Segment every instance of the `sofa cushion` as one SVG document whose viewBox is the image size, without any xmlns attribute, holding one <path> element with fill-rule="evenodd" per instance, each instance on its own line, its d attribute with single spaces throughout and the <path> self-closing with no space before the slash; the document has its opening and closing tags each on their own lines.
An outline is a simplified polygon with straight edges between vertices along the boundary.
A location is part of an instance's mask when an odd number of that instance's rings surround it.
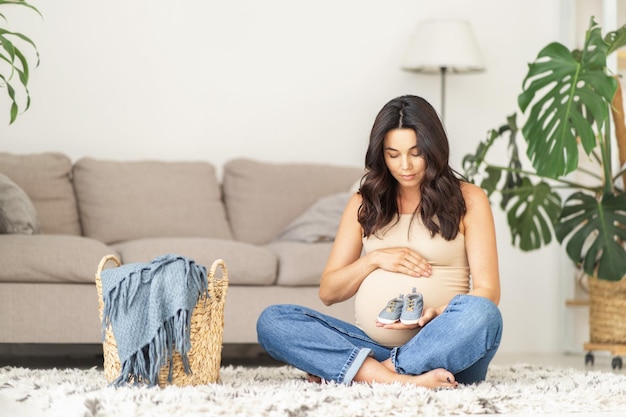
<svg viewBox="0 0 626 417">
<path fill-rule="evenodd" d="M 0 174 L 0 234 L 8 233 L 9 234 L 35 234 L 39 233 L 39 224 L 35 207 L 27 194 L 4 174 Z"/>
<path fill-rule="evenodd" d="M 6 175 L 22 189 L 27 193 L 37 212 L 42 233 L 55 234 L 81 235 L 81 229 L 75 195 L 71 179 L 71 160 L 65 155 L 58 153 L 27 154 L 21 155 L 6 153 L 0 153 L 0 172 Z"/>
<path fill-rule="evenodd" d="M 206 237 L 230 239 L 232 235 L 228 225 L 214 166 L 206 162 L 119 161 L 106 161 L 89 158 L 82 158 L 74 164 L 74 182 L 84 234 L 107 243 L 113 243 L 142 238 L 157 237 Z"/>
<path fill-rule="evenodd" d="M 275 241 L 296 241 L 312 243 L 319 242 L 330 241 L 334 240 L 344 210 L 352 194 L 349 192 L 341 192 L 322 197 L 315 203 L 288 225 L 275 239 Z"/>
<path fill-rule="evenodd" d="M 229 285 L 271 285 L 275 283 L 277 270 L 277 256 L 272 252 L 265 248 L 230 240 L 226 240 L 206 238 L 152 238 L 130 241 L 114 245 L 124 263 L 148 262 L 160 255 L 168 253 L 173 253 L 193 259 L 197 263 L 205 266 L 208 270 L 216 259 L 223 259 L 228 269 Z"/>
<path fill-rule="evenodd" d="M 299 242 L 274 242 L 264 246 L 277 255 L 279 264 L 279 270 L 276 284 L 284 286 L 315 286 L 319 285 L 321 276 L 324 269 L 332 248 L 332 242 L 307 243 Z"/>
<path fill-rule="evenodd" d="M 315 164 L 296 163 L 290 164 L 267 163 L 245 159 L 236 159 L 225 163 L 223 183 L 224 198 L 232 231 L 236 240 L 257 244 L 266 244 L 276 237 L 285 227 L 321 197 L 340 192 L 346 192 L 363 173 L 362 168 Z"/>
<path fill-rule="evenodd" d="M 94 283 L 98 265 L 103 256 L 110 254 L 116 254 L 113 249 L 100 242 L 93 239 L 78 236 L 41 234 L 39 235 L 0 235 L 0 253 L 2 253 L 2 268 L 0 268 L 0 282 L 57 283 Z"/>
</svg>

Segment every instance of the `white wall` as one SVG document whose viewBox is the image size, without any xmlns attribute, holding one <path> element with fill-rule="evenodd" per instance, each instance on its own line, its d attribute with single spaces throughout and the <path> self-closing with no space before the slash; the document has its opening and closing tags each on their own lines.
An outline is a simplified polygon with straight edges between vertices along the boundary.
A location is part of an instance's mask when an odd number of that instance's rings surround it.
<svg viewBox="0 0 626 417">
<path fill-rule="evenodd" d="M 0 103 L 0 150 L 19 153 L 60 151 L 75 159 L 85 156 L 120 159 L 200 159 L 212 161 L 220 171 L 224 162 L 238 156 L 278 162 L 305 161 L 362 165 L 371 122 L 383 103 L 398 95 L 409 93 L 425 96 L 439 109 L 439 76 L 403 72 L 399 67 L 407 39 L 420 19 L 443 17 L 465 18 L 472 23 L 486 62 L 487 72 L 448 77 L 446 119 L 452 149 L 451 164 L 459 170 L 462 157 L 473 150 L 489 129 L 499 127 L 514 110 L 526 66 L 549 41 L 558 40 L 560 32 L 559 0 L 438 0 L 345 0 L 289 1 L 141 0 L 96 2 L 80 0 L 33 1 L 45 18 L 17 11 L 7 12 L 12 29 L 28 33 L 40 47 L 41 66 L 32 73 L 32 108 L 9 127 L 6 99 Z M 501 351 L 551 352 L 561 350 L 563 314 L 559 279 L 563 252 L 557 246 L 527 255 L 512 247 L 504 214 L 495 207 L 499 245 L 503 294 L 501 306 L 506 323 Z"/>
</svg>

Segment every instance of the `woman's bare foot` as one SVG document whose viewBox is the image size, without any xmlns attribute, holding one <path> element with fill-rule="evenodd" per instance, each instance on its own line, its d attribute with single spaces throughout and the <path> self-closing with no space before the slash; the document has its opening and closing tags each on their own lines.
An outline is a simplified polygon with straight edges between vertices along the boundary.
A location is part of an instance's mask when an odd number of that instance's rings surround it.
<svg viewBox="0 0 626 417">
<path fill-rule="evenodd" d="M 307 374 L 307 382 L 312 383 L 322 383 L 322 378 L 312 374 L 308 373 Z"/>
<path fill-rule="evenodd" d="M 398 382 L 406 384 L 411 384 L 428 388 L 456 388 L 459 384 L 455 381 L 453 373 L 441 368 L 432 370 L 420 375 L 405 375 L 396 373 L 394 369 L 389 367 L 390 363 L 383 363 L 379 362 L 372 357 L 368 357 L 363 364 L 355 376 L 354 381 L 359 382 L 367 382 L 390 383 Z"/>
<path fill-rule="evenodd" d="M 410 383 L 429 388 L 456 388 L 459 383 L 454 380 L 454 376 L 448 371 L 442 368 L 438 368 L 425 373 L 420 375 L 412 376 L 410 377 L 414 379 Z"/>
</svg>

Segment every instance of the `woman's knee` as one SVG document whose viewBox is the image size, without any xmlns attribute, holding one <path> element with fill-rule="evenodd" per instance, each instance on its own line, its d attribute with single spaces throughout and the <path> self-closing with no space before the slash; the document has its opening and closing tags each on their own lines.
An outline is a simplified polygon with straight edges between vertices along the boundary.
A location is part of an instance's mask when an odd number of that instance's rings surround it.
<svg viewBox="0 0 626 417">
<path fill-rule="evenodd" d="M 492 301 L 486 297 L 470 295 L 461 295 L 459 299 L 459 303 L 465 314 L 476 316 L 473 318 L 482 322 L 486 321 L 497 325 L 501 325 L 502 319 L 500 311 L 497 305 Z"/>
<path fill-rule="evenodd" d="M 259 316 L 257 320 L 257 326 L 262 325 L 263 325 L 268 321 L 274 320 L 275 319 L 279 309 L 279 305 L 270 305 L 263 310 Z"/>
<path fill-rule="evenodd" d="M 258 317 L 256 325 L 258 342 L 262 344 L 269 339 L 273 339 L 282 331 L 285 326 L 291 326 L 293 321 L 294 316 L 293 315 L 297 308 L 295 305 L 281 304 L 271 305 L 265 308 Z"/>
<path fill-rule="evenodd" d="M 486 298 L 478 296 L 470 296 L 474 299 L 475 305 L 473 311 L 475 323 L 486 331 L 486 335 L 492 346 L 498 346 L 501 338 L 503 323 L 501 312 L 496 304 L 492 301 Z"/>
<path fill-rule="evenodd" d="M 500 337 L 503 324 L 500 310 L 495 303 L 487 298 L 479 296 L 467 295 L 461 295 L 458 300 L 458 305 L 454 308 L 458 308 L 463 316 L 463 321 L 467 324 L 472 323 L 474 328 L 485 330 L 493 337 L 495 342 L 499 342 Z"/>
<path fill-rule="evenodd" d="M 260 334 L 269 327 L 275 328 L 280 321 L 283 315 L 284 307 L 283 305 L 270 305 L 263 310 L 257 319 L 257 333 Z"/>
</svg>

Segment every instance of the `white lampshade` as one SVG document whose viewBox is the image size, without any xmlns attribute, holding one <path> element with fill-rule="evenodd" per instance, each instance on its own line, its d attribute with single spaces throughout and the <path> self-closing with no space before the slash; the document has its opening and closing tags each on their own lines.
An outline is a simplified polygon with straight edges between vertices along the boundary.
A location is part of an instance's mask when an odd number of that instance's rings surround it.
<svg viewBox="0 0 626 417">
<path fill-rule="evenodd" d="M 442 67 L 448 72 L 474 72 L 483 71 L 484 67 L 479 48 L 470 25 L 467 21 L 450 19 L 446 20 L 426 20 L 419 23 L 409 42 L 402 65 L 402 69 L 415 72 L 441 72 Z"/>
</svg>

